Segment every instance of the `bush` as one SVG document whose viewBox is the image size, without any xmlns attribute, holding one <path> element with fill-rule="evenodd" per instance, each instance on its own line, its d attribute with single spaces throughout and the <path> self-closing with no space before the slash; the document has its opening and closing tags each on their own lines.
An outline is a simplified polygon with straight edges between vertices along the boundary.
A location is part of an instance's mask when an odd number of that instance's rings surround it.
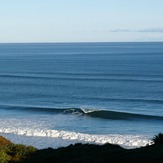
<svg viewBox="0 0 163 163">
<path fill-rule="evenodd" d="M 28 158 L 30 155 L 34 153 L 37 149 L 31 146 L 27 146 L 19 144 L 8 144 L 10 145 L 0 146 L 0 163 L 6 163 L 10 161 L 20 161 L 20 160 Z"/>
<path fill-rule="evenodd" d="M 162 133 L 158 133 L 160 134 L 154 136 L 152 140 L 154 144 L 159 144 L 163 145 L 163 134 Z"/>
<path fill-rule="evenodd" d="M 11 144 L 13 145 L 8 145 L 6 148 L 6 153 L 11 156 L 14 160 L 18 160 L 26 158 L 31 154 L 35 152 L 36 150 L 37 149 L 31 146 L 27 146 L 19 144 Z"/>
<path fill-rule="evenodd" d="M 5 152 L 5 151 L 0 150 L 0 163 L 9 163 L 7 162 L 11 159 L 10 158 Z"/>
</svg>

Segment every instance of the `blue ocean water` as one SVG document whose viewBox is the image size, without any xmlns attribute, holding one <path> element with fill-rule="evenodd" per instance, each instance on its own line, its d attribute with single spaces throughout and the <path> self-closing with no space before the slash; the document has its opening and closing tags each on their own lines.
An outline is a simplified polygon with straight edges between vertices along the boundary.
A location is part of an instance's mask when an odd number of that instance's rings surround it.
<svg viewBox="0 0 163 163">
<path fill-rule="evenodd" d="M 52 137 L 64 139 L 105 143 L 111 136 L 115 136 L 114 142 L 123 135 L 126 142 L 120 141 L 120 145 L 129 141 L 125 137 L 129 139 L 136 139 L 132 136 L 139 136 L 150 137 L 162 131 L 163 119 L 163 43 L 36 43 L 32 44 L 0 44 L 0 132 L 5 133 L 18 135 L 33 136 Z M 141 143 L 136 144 L 141 146 Z"/>
</svg>

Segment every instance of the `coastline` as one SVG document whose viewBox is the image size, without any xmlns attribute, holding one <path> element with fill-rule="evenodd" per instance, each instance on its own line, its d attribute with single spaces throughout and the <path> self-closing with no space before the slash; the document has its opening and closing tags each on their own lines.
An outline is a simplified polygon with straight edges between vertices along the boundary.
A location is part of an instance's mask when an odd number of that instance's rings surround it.
<svg viewBox="0 0 163 163">
<path fill-rule="evenodd" d="M 40 150 L 34 147 L 20 144 L 14 144 L 3 137 L 0 137 L 0 162 L 6 162 L 4 163 L 11 162 L 35 163 L 38 162 L 40 163 L 45 162 L 60 162 L 58 163 L 66 162 L 70 163 L 79 162 L 89 162 L 98 163 L 102 162 L 104 163 L 111 162 L 115 162 L 117 163 L 122 162 L 126 162 L 126 163 L 130 162 L 157 163 L 161 163 L 163 160 L 163 134 L 157 134 L 153 139 L 154 144 L 143 147 L 132 149 L 125 149 L 117 145 L 111 144 L 108 143 L 103 145 L 87 144 L 78 143 L 76 144 L 70 145 L 66 147 L 61 147 L 56 149 L 50 148 L 48 148 Z"/>
<path fill-rule="evenodd" d="M 12 142 L 16 144 L 20 144 L 29 145 L 36 147 L 38 149 L 43 149 L 51 147 L 52 148 L 57 149 L 55 148 L 65 147 L 71 144 L 79 143 L 79 141 L 71 140 L 67 140 L 59 138 L 42 137 L 29 136 L 19 135 L 8 133 L 0 133 L 0 135 L 6 138 Z"/>
<path fill-rule="evenodd" d="M 152 144 L 151 139 L 144 136 L 136 135 L 118 135 L 113 134 L 107 135 L 91 135 L 80 133 L 76 133 L 74 137 L 74 132 L 72 133 L 65 132 L 63 133 L 61 132 L 59 136 L 54 135 L 48 136 L 50 135 L 42 135 L 42 137 L 40 133 L 40 136 L 35 134 L 27 135 L 29 134 L 21 134 L 19 133 L 15 134 L 16 132 L 17 131 L 9 133 L 4 133 L 0 132 L 0 136 L 1 135 L 5 137 L 11 141 L 17 144 L 21 144 L 34 146 L 39 149 L 50 148 L 55 148 L 65 147 L 72 144 L 79 143 L 87 143 L 99 145 L 103 145 L 107 143 L 118 145 L 126 149 L 130 149 L 142 147 L 147 145 L 147 144 L 151 145 Z"/>
</svg>

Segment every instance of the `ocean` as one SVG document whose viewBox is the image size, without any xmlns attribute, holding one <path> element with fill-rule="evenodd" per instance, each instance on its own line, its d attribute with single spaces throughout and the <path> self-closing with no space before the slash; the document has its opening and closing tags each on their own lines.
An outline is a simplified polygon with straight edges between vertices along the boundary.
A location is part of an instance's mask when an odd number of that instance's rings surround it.
<svg viewBox="0 0 163 163">
<path fill-rule="evenodd" d="M 110 143 L 117 144 L 128 148 L 144 146 L 151 143 L 151 138 L 156 134 L 163 132 L 163 43 L 124 43 L 30 43 L 0 44 L 0 135 L 4 136 L 14 142 L 37 146 L 37 148 L 46 148 L 51 147 L 55 148 L 79 142 L 86 143 L 95 143 L 99 144 Z"/>
</svg>

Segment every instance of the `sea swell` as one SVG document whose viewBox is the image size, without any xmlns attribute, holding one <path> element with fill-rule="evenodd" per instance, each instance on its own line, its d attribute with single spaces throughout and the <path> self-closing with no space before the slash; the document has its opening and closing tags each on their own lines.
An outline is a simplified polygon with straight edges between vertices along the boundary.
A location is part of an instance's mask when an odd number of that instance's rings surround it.
<svg viewBox="0 0 163 163">
<path fill-rule="evenodd" d="M 138 120 L 136 119 L 143 120 L 156 120 L 163 121 L 163 116 L 151 115 L 143 114 L 131 113 L 125 112 L 121 112 L 109 110 L 102 110 L 90 109 L 72 108 L 61 108 L 45 107 L 27 106 L 21 106 L 2 105 L 0 106 L 1 110 L 2 108 L 6 110 L 17 110 L 21 111 L 34 112 L 52 114 L 67 114 L 83 116 L 87 117 L 104 119 L 107 120 Z"/>
<path fill-rule="evenodd" d="M 15 74 L 0 74 L 0 78 L 7 78 L 24 79 L 29 79 L 52 80 L 58 80 L 75 81 L 97 81 L 102 82 L 100 81 L 110 82 L 114 81 L 119 82 L 151 82 L 153 83 L 157 82 L 161 83 L 163 82 L 162 78 L 138 78 L 127 76 L 128 77 L 124 76 L 104 76 L 104 75 L 99 77 L 95 76 L 79 76 L 78 74 L 75 76 L 61 76 L 61 74 L 59 75 L 56 74 L 56 76 L 46 75 L 35 75 L 31 74 L 27 75 Z"/>
</svg>

